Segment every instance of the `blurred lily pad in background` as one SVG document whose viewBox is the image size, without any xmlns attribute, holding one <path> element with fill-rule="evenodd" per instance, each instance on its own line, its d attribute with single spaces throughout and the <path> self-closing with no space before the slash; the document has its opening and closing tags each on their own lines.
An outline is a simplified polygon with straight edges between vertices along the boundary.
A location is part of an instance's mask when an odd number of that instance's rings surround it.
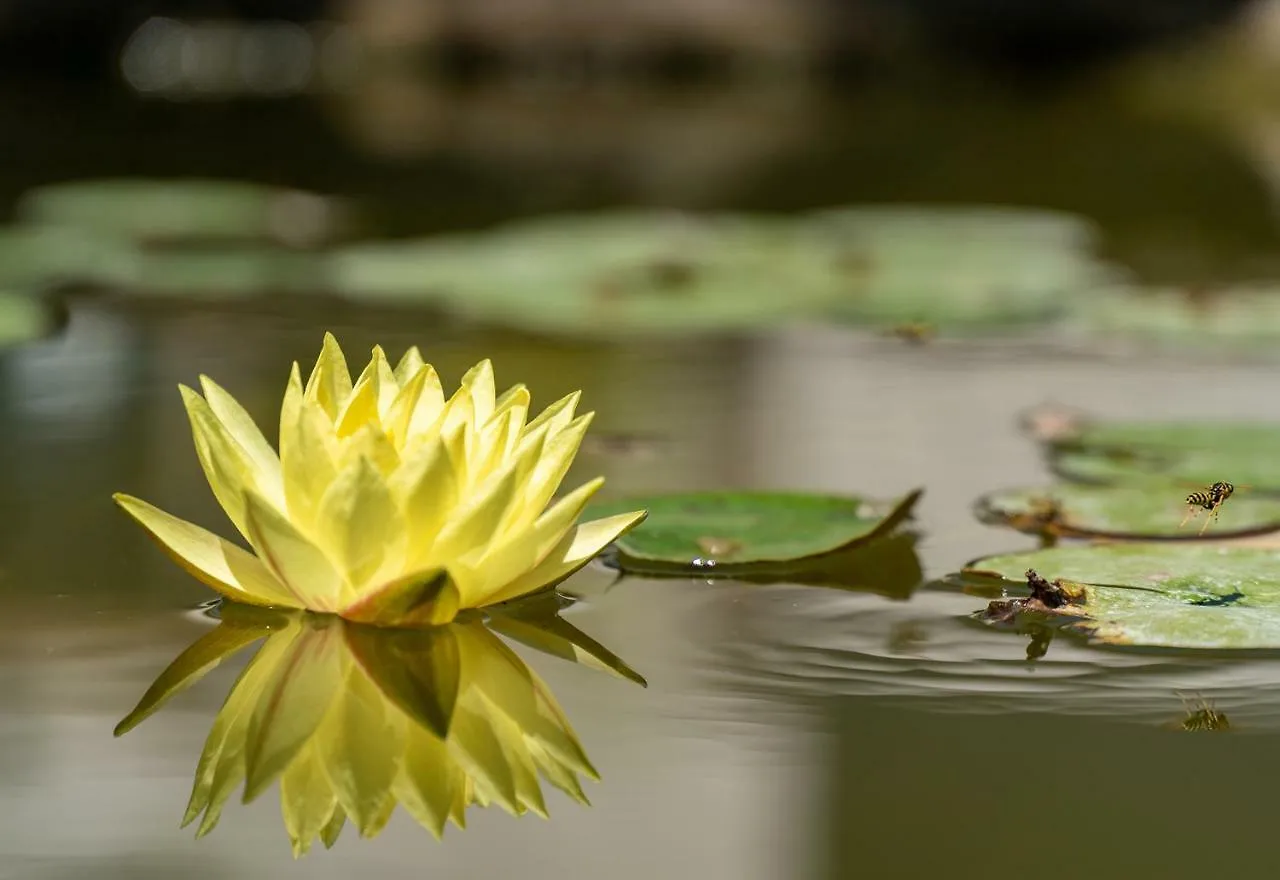
<svg viewBox="0 0 1280 880">
<path fill-rule="evenodd" d="M 1184 488 L 1206 486 L 1221 479 L 1258 492 L 1280 493 L 1280 424 L 1260 422 L 1119 422 L 1082 423 L 1073 435 L 1050 444 L 1050 464 L 1055 473 L 1070 480 L 1104 484 L 1175 483 Z"/>
<path fill-rule="evenodd" d="M 909 517 L 922 492 L 917 490 L 897 499 L 881 502 L 852 497 L 776 492 L 701 492 L 629 498 L 591 505 L 592 516 L 607 516 L 616 511 L 646 508 L 648 519 L 616 542 L 618 568 L 627 572 L 735 576 L 743 574 L 793 570 L 798 562 L 811 560 L 888 534 Z"/>
<path fill-rule="evenodd" d="M 844 278 L 843 295 L 835 312 L 846 319 L 877 324 L 926 322 L 942 329 L 961 330 L 987 329 L 1053 319 L 1076 307 L 1092 288 L 1115 274 L 1093 254 L 1094 237 L 1090 225 L 1072 215 L 1010 208 L 958 208 L 919 206 L 847 208 L 816 214 L 811 221 L 818 235 L 831 247 L 834 267 Z"/>
<path fill-rule="evenodd" d="M 0 347 L 6 347 L 36 340 L 49 336 L 61 327 L 64 319 L 60 309 L 38 290 L 10 289 L 0 288 Z"/>
<path fill-rule="evenodd" d="M 28 224 L 89 230 L 104 235 L 142 242 L 215 239 L 272 241 L 291 246 L 310 246 L 331 238 L 340 218 L 332 199 L 306 192 L 239 181 L 187 179 L 106 179 L 74 181 L 34 189 L 22 198 L 18 208 L 18 219 Z"/>
<path fill-rule="evenodd" d="M 1163 482 L 1154 485 L 1103 487 L 1075 484 L 1014 488 L 988 493 L 978 500 L 974 509 L 982 521 L 1005 525 L 1026 533 L 1133 538 L 1197 538 L 1208 512 L 1198 509 L 1196 518 L 1181 526 L 1187 515 L 1186 490 Z M 1216 536 L 1246 534 L 1280 530 L 1280 499 L 1264 496 L 1247 496 L 1236 494 L 1220 509 L 1218 520 L 1209 526 L 1209 534 Z"/>
<path fill-rule="evenodd" d="M 409 304 L 438 303 L 468 317 L 552 333 L 603 335 L 633 332 L 688 333 L 768 328 L 795 316 L 809 314 L 838 295 L 837 278 L 820 242 L 803 227 L 789 220 L 640 211 L 592 215 L 564 215 L 517 222 L 485 232 L 351 247 L 334 254 L 332 277 L 336 290 L 360 299 Z"/>
<path fill-rule="evenodd" d="M 1028 568 L 1050 581 L 1061 580 L 1076 594 L 1069 602 L 1056 608 L 1037 603 L 1020 606 L 1026 615 L 1058 622 L 1098 643 L 1169 648 L 1202 649 L 1280 649 L 1280 550 L 1249 547 L 1228 547 L 1202 542 L 1180 543 L 1129 543 L 1059 547 L 991 557 L 970 564 L 963 576 L 1011 588 L 1026 584 Z"/>
<path fill-rule="evenodd" d="M 1272 344 L 1280 339 L 1280 286 L 1236 286 L 1216 288 L 1205 285 L 1192 285 L 1179 289 L 1108 288 L 1100 290 L 1085 306 L 1075 311 L 1069 326 L 1079 337 L 1106 344 L 1127 341 L 1171 348 L 1193 345 L 1200 351 L 1206 346 L 1216 346 L 1228 351 Z"/>
</svg>

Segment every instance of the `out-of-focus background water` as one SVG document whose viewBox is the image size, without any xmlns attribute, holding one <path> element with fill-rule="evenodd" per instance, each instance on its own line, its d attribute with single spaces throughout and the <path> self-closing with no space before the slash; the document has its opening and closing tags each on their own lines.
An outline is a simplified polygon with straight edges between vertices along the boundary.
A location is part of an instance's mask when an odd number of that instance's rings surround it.
<svg viewBox="0 0 1280 880">
<path fill-rule="evenodd" d="M 17 0 L 0 5 L 0 457 L 0 878 L 443 877 L 776 878 L 1271 877 L 1280 667 L 1266 657 L 1242 661 L 1110 652 L 1059 639 L 1032 665 L 1023 639 L 972 624 L 980 599 L 926 588 L 905 599 L 803 586 L 624 578 L 588 567 L 569 586 L 591 596 L 566 615 L 647 677 L 647 689 L 521 648 L 555 693 L 603 778 L 589 786 L 590 808 L 550 795 L 551 821 L 479 809 L 440 843 L 402 814 L 373 841 L 348 830 L 336 847 L 293 862 L 274 795 L 228 807 L 219 829 L 199 842 L 178 826 L 204 737 L 242 661 L 220 668 L 124 739 L 111 731 L 167 662 L 211 625 L 190 612 L 208 593 L 160 554 L 109 502 L 122 489 L 212 528 L 223 519 L 203 481 L 175 386 L 211 374 L 272 433 L 289 363 L 312 360 L 327 329 L 351 352 L 419 345 L 450 387 L 475 360 L 493 358 L 500 385 L 528 382 L 539 406 L 579 387 L 598 420 L 569 482 L 604 473 L 611 495 L 695 488 L 782 488 L 891 497 L 921 485 L 918 556 L 929 579 L 987 553 L 1032 546 L 1032 539 L 978 524 L 969 506 L 983 491 L 1047 479 L 1037 448 L 1016 428 L 1020 413 L 1051 401 L 1114 417 L 1280 417 L 1274 344 L 1280 340 L 1280 8 L 1274 0 L 1134 0 L 1128 3 L 930 0 L 379 0 L 95 3 Z M 678 295 L 643 313 L 585 295 L 576 268 L 594 221 L 534 248 L 528 284 L 503 297 L 475 259 L 434 288 L 432 266 L 379 249 L 529 221 L 617 210 L 759 215 L 781 228 L 824 209 L 863 218 L 873 290 L 807 294 L 807 265 L 769 237 L 748 247 L 759 266 L 716 291 L 714 309 Z M 1208 692 L 1237 725 L 1225 736 L 1177 731 L 1186 692 Z M 937 339 L 915 346 L 892 331 L 910 321 L 936 326 Z"/>
</svg>

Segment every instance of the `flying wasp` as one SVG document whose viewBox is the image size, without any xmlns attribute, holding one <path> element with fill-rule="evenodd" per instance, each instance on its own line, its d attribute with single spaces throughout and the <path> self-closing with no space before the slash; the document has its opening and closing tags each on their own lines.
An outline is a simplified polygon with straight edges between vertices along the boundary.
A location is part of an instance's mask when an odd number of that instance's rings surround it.
<svg viewBox="0 0 1280 880">
<path fill-rule="evenodd" d="M 1223 481 L 1219 481 L 1214 483 L 1205 490 L 1193 492 L 1186 496 L 1185 503 L 1190 507 L 1179 527 L 1185 526 L 1188 521 L 1198 514 L 1202 510 L 1210 512 L 1199 532 L 1202 536 L 1211 523 L 1217 520 L 1222 506 L 1236 491 L 1236 487 L 1231 483 Z"/>
</svg>

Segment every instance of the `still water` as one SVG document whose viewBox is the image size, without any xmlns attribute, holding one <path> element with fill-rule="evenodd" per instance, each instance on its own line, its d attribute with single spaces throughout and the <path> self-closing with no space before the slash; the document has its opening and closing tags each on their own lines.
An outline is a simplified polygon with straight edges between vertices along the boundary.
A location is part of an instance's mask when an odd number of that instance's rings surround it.
<svg viewBox="0 0 1280 880">
<path fill-rule="evenodd" d="M 1192 659 L 1091 649 L 1060 637 L 1037 663 L 1026 662 L 1024 638 L 983 629 L 966 619 L 982 599 L 926 589 L 905 600 L 814 587 L 626 579 L 589 567 L 564 586 L 587 597 L 565 616 L 647 677 L 647 688 L 523 648 L 518 651 L 553 690 L 603 781 L 586 785 L 591 808 L 548 790 L 551 822 L 478 808 L 440 843 L 401 813 L 375 841 L 347 830 L 335 848 L 292 861 L 274 792 L 245 807 L 233 798 L 213 835 L 199 841 L 178 826 L 203 740 L 243 658 L 219 668 L 124 738 L 111 730 L 173 656 L 212 625 L 190 611 L 209 594 L 147 543 L 108 498 L 126 489 L 214 529 L 222 520 L 200 473 L 175 385 L 207 372 L 238 396 L 259 422 L 273 426 L 288 362 L 313 359 L 323 328 L 335 329 L 348 351 L 419 343 L 450 385 L 480 356 L 493 357 L 500 385 L 521 378 L 535 389 L 535 406 L 582 386 L 599 434 L 644 437 L 585 449 L 568 481 L 600 471 L 612 493 L 695 487 L 778 487 L 891 495 L 922 485 L 918 549 L 927 577 L 943 576 L 977 555 L 1030 545 L 1030 539 L 976 523 L 968 506 L 985 489 L 1045 479 L 1038 451 L 1015 427 L 1023 409 L 1052 400 L 1105 416 L 1278 416 L 1272 367 L 1050 353 L 1016 343 L 911 345 L 814 328 L 728 342 L 566 344 L 454 330 L 435 320 L 370 315 L 339 323 L 285 310 L 250 317 L 195 309 L 141 309 L 91 299 L 75 303 L 63 336 L 6 353 L 2 362 L 5 638 L 0 653 L 1 876 L 26 878 L 417 876 L 838 878 L 857 877 L 1250 877 L 1269 873 L 1280 668 L 1272 659 Z M 1183 733 L 1179 692 L 1201 692 L 1233 720 L 1230 733 Z"/>
</svg>

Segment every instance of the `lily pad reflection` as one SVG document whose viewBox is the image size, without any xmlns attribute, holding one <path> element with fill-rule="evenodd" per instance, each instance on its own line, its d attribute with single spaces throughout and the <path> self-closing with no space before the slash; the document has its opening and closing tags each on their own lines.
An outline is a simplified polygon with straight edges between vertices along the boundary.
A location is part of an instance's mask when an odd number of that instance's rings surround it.
<svg viewBox="0 0 1280 880">
<path fill-rule="evenodd" d="M 558 702 L 542 679 L 476 616 L 441 627 L 393 631 L 377 630 L 332 617 L 225 607 L 220 624 L 176 658 L 116 729 L 117 736 L 127 732 L 224 660 L 255 641 L 264 640 L 234 684 L 207 737 L 183 824 L 198 822 L 198 837 L 213 831 L 230 796 L 243 784 L 243 800 L 248 803 L 279 779 L 284 823 L 296 857 L 305 853 L 316 839 L 331 847 L 348 821 L 366 838 L 379 834 L 398 805 L 439 838 L 448 822 L 464 828 L 467 807 L 497 805 L 513 814 L 548 814 L 539 777 L 581 803 L 588 803 L 579 778 L 599 779 Z M 592 658 L 597 665 L 611 666 L 616 659 L 562 619 L 520 615 L 517 628 L 535 631 L 543 649 L 569 659 Z"/>
</svg>

